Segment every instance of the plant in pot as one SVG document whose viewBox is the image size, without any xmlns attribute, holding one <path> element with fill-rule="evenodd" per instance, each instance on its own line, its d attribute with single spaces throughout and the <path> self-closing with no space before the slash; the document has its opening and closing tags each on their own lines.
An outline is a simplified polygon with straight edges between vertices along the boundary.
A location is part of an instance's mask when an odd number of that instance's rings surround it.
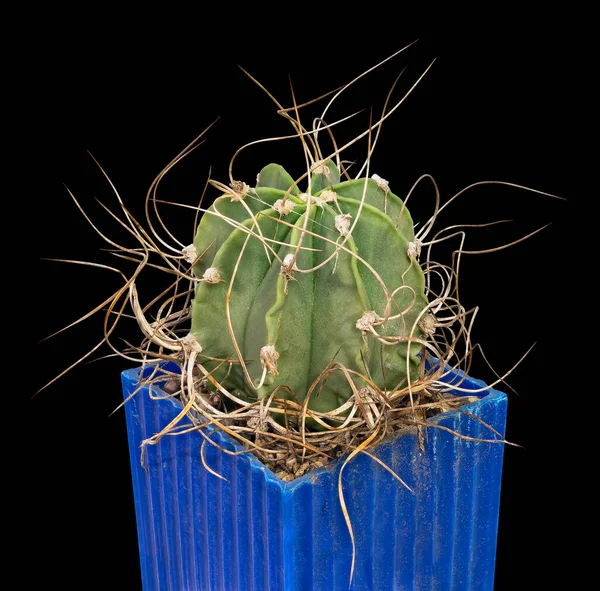
<svg viewBox="0 0 600 591">
<path fill-rule="evenodd" d="M 457 283 L 462 253 L 463 227 L 433 231 L 441 207 L 435 181 L 426 175 L 416 182 L 432 182 L 437 196 L 434 215 L 416 230 L 409 212 L 412 190 L 402 199 L 393 193 L 390 183 L 371 170 L 371 159 L 381 126 L 402 102 L 387 101 L 381 116 L 371 117 L 361 134 L 341 143 L 335 129 L 345 120 L 329 120 L 328 110 L 350 85 L 321 99 L 325 106 L 309 128 L 303 113 L 316 103 L 283 105 L 274 99 L 302 148 L 301 173 L 291 175 L 277 163 L 262 167 L 254 184 L 236 179 L 234 172 L 237 153 L 231 161 L 229 178 L 208 180 L 213 203 L 196 207 L 200 219 L 193 244 L 179 244 L 162 221 L 157 186 L 164 174 L 198 144 L 192 143 L 159 175 L 148 194 L 146 227 L 138 223 L 123 205 L 123 223 L 138 242 L 135 247 L 120 247 L 119 255 L 137 263 L 134 271 L 108 304 L 107 333 L 129 304 L 145 339 L 123 353 L 142 365 L 123 374 L 144 589 L 387 589 L 492 587 L 506 403 L 505 395 L 468 376 L 473 346 L 470 333 L 475 313 L 461 305 Z M 140 275 L 158 267 L 173 279 L 157 299 L 141 299 L 138 289 Z M 433 262 L 434 246 L 458 237 L 460 245 L 447 263 Z M 347 149 L 361 139 L 365 145 L 363 164 L 354 164 L 343 159 Z"/>
</svg>

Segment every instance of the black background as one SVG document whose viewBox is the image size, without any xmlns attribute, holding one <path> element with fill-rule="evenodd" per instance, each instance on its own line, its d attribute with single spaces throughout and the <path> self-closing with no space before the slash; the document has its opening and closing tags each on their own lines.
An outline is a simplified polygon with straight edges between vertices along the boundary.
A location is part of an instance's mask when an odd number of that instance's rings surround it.
<svg viewBox="0 0 600 591">
<path fill-rule="evenodd" d="M 107 235 L 123 238 L 123 234 L 93 201 L 96 197 L 116 210 L 114 193 L 86 151 L 93 153 L 134 215 L 142 217 L 145 192 L 161 168 L 217 117 L 221 118 L 208 134 L 206 143 L 168 175 L 159 194 L 192 204 L 197 201 L 211 165 L 213 178 L 225 180 L 228 160 L 239 145 L 260 137 L 290 133 L 291 127 L 275 113 L 275 106 L 236 66 L 240 64 L 290 107 L 289 74 L 300 103 L 339 86 L 418 37 L 419 42 L 354 88 L 332 113 L 333 118 L 372 106 L 377 114 L 396 75 L 407 66 L 395 96 L 400 96 L 436 56 L 434 67 L 384 127 L 371 169 L 390 181 L 394 192 L 402 197 L 422 173 L 433 174 L 445 199 L 478 180 L 505 180 L 562 196 L 568 201 L 560 201 L 505 187 L 484 187 L 466 193 L 439 224 L 513 219 L 513 224 L 473 232 L 466 245 L 472 249 L 499 246 L 552 221 L 541 234 L 505 251 L 464 259 L 461 294 L 466 307 L 480 306 L 474 335 L 499 373 L 508 370 L 535 341 L 536 347 L 508 381 L 520 394 L 509 393 L 508 439 L 524 448 L 506 448 L 497 560 L 496 589 L 529 589 L 569 574 L 560 558 L 567 544 L 560 533 L 572 519 L 563 502 L 568 489 L 572 432 L 565 428 L 571 382 L 564 358 L 575 345 L 565 339 L 581 309 L 571 302 L 579 286 L 571 266 L 576 250 L 575 209 L 590 191 L 582 167 L 589 126 L 585 104 L 585 37 L 559 17 L 551 26 L 494 26 L 492 16 L 460 32 L 419 25 L 398 26 L 393 34 L 366 18 L 360 40 L 325 29 L 262 36 L 260 29 L 206 24 L 191 38 L 164 25 L 128 38 L 106 27 L 99 36 L 62 34 L 60 58 L 47 61 L 51 83 L 40 103 L 54 127 L 37 153 L 50 166 L 42 199 L 36 201 L 38 257 L 63 258 L 118 264 L 100 249 L 106 246 L 75 208 L 64 182 Z M 111 358 L 81 365 L 28 402 L 28 419 L 33 421 L 32 488 L 34 495 L 31 549 L 49 559 L 43 579 L 64 589 L 81 588 L 81 571 L 118 589 L 140 589 L 137 544 L 123 412 L 107 417 L 120 400 L 119 372 L 132 364 Z M 93 308 L 119 286 L 118 277 L 108 271 L 35 260 L 38 340 Z M 102 319 L 95 319 L 37 346 L 35 380 L 39 388 L 101 340 Z M 252 184 L 261 165 L 274 160 L 298 173 L 302 154 L 294 141 L 250 150 L 239 157 L 235 177 Z M 425 184 L 412 202 L 413 219 L 425 221 L 433 206 L 433 193 Z M 185 244 L 192 241 L 193 216 L 184 211 L 175 231 Z M 349 125 L 347 138 L 367 125 L 368 110 Z M 478 360 L 472 374 L 489 381 L 493 378 L 484 363 Z M 136 332 L 124 326 L 120 335 L 136 340 Z M 352 154 L 362 158 L 366 144 Z"/>
</svg>

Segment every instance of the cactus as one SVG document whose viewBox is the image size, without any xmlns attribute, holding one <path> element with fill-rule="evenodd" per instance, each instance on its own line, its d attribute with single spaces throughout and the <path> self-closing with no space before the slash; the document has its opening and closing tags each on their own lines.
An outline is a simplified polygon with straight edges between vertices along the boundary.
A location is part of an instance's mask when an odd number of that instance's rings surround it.
<svg viewBox="0 0 600 591">
<path fill-rule="evenodd" d="M 307 192 L 302 194 L 293 178 L 279 165 L 269 164 L 259 174 L 254 189 L 238 181 L 225 188 L 201 219 L 192 250 L 195 256 L 194 273 L 199 280 L 192 308 L 192 334 L 203 349 L 199 360 L 217 382 L 249 401 L 273 394 L 293 400 L 323 414 L 343 405 L 357 390 L 372 384 L 383 392 L 404 386 L 418 377 L 420 343 L 416 340 L 427 330 L 423 324 L 427 302 L 424 292 L 424 275 L 418 263 L 417 243 L 409 211 L 380 176 L 340 182 L 339 168 L 330 160 L 313 167 Z"/>
</svg>

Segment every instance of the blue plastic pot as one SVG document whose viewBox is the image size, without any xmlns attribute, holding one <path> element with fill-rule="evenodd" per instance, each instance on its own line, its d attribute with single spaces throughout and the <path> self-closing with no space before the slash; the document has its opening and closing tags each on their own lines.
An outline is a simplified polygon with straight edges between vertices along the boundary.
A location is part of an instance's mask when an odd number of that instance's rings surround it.
<svg viewBox="0 0 600 591">
<path fill-rule="evenodd" d="M 224 481 L 207 472 L 200 459 L 201 434 L 166 436 L 156 446 L 147 446 L 146 472 L 140 465 L 140 442 L 169 424 L 179 409 L 169 400 L 151 400 L 145 387 L 126 406 L 143 586 L 145 591 L 247 590 L 262 591 L 348 591 L 352 556 L 351 541 L 338 499 L 339 460 L 289 483 L 280 480 L 251 454 L 228 455 L 207 444 L 205 456 L 209 466 L 228 480 Z M 371 451 L 405 480 L 415 493 L 405 490 L 392 475 L 367 456 L 360 454 L 344 468 L 343 484 L 345 499 L 356 537 L 356 561 L 351 589 L 364 591 L 417 590 L 489 590 L 493 589 L 503 445 L 468 441 L 436 428 L 426 430 L 425 452 L 420 451 L 415 430 L 406 430 Z M 507 401 L 504 393 L 488 389 L 478 401 L 462 408 L 504 434 Z M 498 437 L 476 420 L 454 410 L 435 417 L 431 422 L 471 437 L 489 439 Z M 121 374 L 126 398 L 138 388 L 139 369 Z M 226 434 L 214 433 L 213 439 L 228 450 L 243 449 Z M 468 379 L 462 386 L 477 389 L 485 386 L 480 380 Z"/>
</svg>

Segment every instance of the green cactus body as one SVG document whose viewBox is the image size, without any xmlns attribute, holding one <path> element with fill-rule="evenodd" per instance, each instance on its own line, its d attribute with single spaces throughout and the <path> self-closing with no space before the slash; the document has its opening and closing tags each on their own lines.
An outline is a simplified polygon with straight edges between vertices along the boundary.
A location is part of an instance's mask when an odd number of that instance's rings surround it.
<svg viewBox="0 0 600 591">
<path fill-rule="evenodd" d="M 202 347 L 203 364 L 223 386 L 248 399 L 264 398 L 280 385 L 279 396 L 304 400 L 311 386 L 332 360 L 355 372 L 367 376 L 380 388 L 388 391 L 406 382 L 407 366 L 412 372 L 418 363 L 419 344 L 411 344 L 407 363 L 407 343 L 383 344 L 356 326 L 365 313 L 374 311 L 383 317 L 388 301 L 382 282 L 390 293 L 404 285 L 394 296 L 388 316 L 398 316 L 375 328 L 380 336 L 422 336 L 417 323 L 425 306 L 424 275 L 414 256 L 409 255 L 409 243 L 415 243 L 412 219 L 402 201 L 372 178 L 341 182 L 337 168 L 330 162 L 311 177 L 311 199 L 300 193 L 292 178 L 279 166 L 272 164 L 261 170 L 255 189 L 244 188 L 243 200 L 234 195 L 219 196 L 201 220 L 194 244 L 196 251 L 204 254 L 193 270 L 202 281 L 198 284 L 192 311 L 192 333 Z M 324 413 L 341 405 L 354 394 L 343 371 L 331 372 L 312 393 L 308 407 Z M 239 350 L 253 384 L 258 386 L 265 367 L 269 369 L 267 378 L 258 390 L 251 386 L 239 361 Z M 261 361 L 261 350 L 269 344 L 276 357 Z M 359 376 L 349 373 L 358 389 L 368 384 Z M 302 241 L 293 269 L 289 260 Z M 226 307 L 227 294 L 230 289 L 229 316 Z M 237 361 L 231 365 L 210 359 Z M 350 236 L 346 233 L 358 217 Z M 315 269 L 307 274 L 295 270 Z"/>
</svg>

